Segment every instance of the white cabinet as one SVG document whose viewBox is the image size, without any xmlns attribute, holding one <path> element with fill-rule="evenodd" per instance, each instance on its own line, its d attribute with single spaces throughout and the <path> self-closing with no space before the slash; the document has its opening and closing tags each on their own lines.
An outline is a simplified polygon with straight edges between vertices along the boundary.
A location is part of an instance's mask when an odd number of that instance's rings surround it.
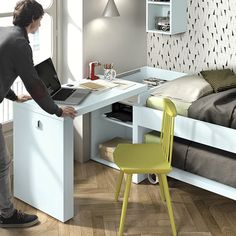
<svg viewBox="0 0 236 236">
<path fill-rule="evenodd" d="M 149 32 L 171 35 L 185 32 L 187 28 L 187 0 L 176 0 L 162 1 L 146 0 L 146 31 Z"/>
<path fill-rule="evenodd" d="M 73 217 L 74 213 L 73 190 L 73 126 L 72 119 L 66 118 L 59 118 L 53 115 L 47 114 L 39 108 L 33 106 L 33 100 L 25 103 L 14 103 L 14 196 L 36 208 L 41 210 L 63 222 L 68 220 Z"/>
</svg>

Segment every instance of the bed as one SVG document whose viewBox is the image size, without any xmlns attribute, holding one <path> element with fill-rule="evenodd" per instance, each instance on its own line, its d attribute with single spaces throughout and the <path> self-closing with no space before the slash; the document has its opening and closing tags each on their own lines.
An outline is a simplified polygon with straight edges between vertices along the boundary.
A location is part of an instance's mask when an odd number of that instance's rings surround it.
<svg viewBox="0 0 236 236">
<path fill-rule="evenodd" d="M 228 125 L 224 126 L 217 124 L 210 123 L 206 121 L 198 120 L 197 117 L 191 118 L 186 116 L 187 111 L 192 104 L 201 100 L 207 99 L 207 96 L 211 96 L 211 93 L 199 97 L 199 99 L 180 105 L 181 108 L 177 107 L 179 114 L 176 118 L 175 125 L 175 137 L 181 138 L 183 140 L 193 142 L 190 152 L 194 153 L 191 159 L 188 163 L 188 170 L 184 169 L 177 165 L 169 175 L 171 177 L 221 195 L 232 199 L 236 201 L 236 184 L 234 180 L 236 175 L 234 169 L 236 154 L 236 129 Z M 153 89 L 150 93 L 143 96 L 143 105 L 137 105 L 133 107 L 133 141 L 136 143 L 143 142 L 144 135 L 152 130 L 160 131 L 161 124 L 162 112 L 158 106 L 152 101 L 153 96 L 149 97 L 150 94 L 154 94 Z M 219 165 L 227 165 L 230 167 L 227 170 L 229 174 L 227 180 L 217 180 L 213 178 L 202 177 L 205 174 L 198 174 L 194 173 L 194 166 L 196 165 L 194 156 L 200 150 L 210 152 L 218 151 L 215 154 L 210 156 L 209 164 L 210 168 L 209 169 L 211 173 L 220 172 Z M 228 93 L 232 92 L 231 97 L 232 98 L 236 89 L 230 89 L 230 86 L 224 93 Z M 223 157 L 225 152 L 229 155 L 226 158 L 230 159 L 229 163 L 224 161 Z M 222 161 L 216 165 L 214 165 L 214 156 Z M 183 74 L 171 77 L 169 74 L 170 80 L 183 76 Z M 231 109 L 232 116 L 234 117 L 234 107 L 232 104 Z M 128 75 L 128 77 L 135 78 L 135 76 Z M 145 106 L 146 100 L 149 107 Z M 231 118 L 229 122 L 234 123 Z M 138 77 L 142 77 L 139 72 Z M 207 168 L 203 171 L 207 172 Z M 225 173 L 221 173 L 222 177 Z M 212 116 L 213 113 L 208 116 Z"/>
</svg>

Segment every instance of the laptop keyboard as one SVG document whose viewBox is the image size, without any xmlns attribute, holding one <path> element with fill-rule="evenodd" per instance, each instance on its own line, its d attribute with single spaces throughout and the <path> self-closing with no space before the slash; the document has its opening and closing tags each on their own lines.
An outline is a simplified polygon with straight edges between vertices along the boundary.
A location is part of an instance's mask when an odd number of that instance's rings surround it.
<svg viewBox="0 0 236 236">
<path fill-rule="evenodd" d="M 54 95 L 53 94 L 53 99 L 59 101 L 64 101 L 76 90 L 74 89 L 70 89 L 64 88 L 60 90 Z"/>
</svg>

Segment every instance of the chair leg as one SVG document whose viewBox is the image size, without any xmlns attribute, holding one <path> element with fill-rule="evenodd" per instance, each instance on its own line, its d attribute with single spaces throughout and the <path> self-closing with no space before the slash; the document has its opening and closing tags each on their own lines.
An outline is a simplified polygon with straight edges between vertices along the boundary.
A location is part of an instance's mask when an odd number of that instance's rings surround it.
<svg viewBox="0 0 236 236">
<path fill-rule="evenodd" d="M 118 201 L 118 199 L 121 187 L 122 181 L 124 176 L 124 172 L 122 171 L 120 171 L 118 179 L 118 181 L 115 194 L 115 201 Z"/>
<path fill-rule="evenodd" d="M 169 216 L 170 220 L 171 228 L 172 228 L 172 232 L 173 236 L 176 236 L 177 235 L 176 228 L 174 220 L 174 217 L 171 203 L 171 199 L 170 197 L 168 184 L 166 175 L 162 174 L 161 177 L 163 185 L 164 192 L 167 206 Z"/>
<path fill-rule="evenodd" d="M 126 213 L 128 201 L 130 190 L 131 182 L 132 178 L 132 174 L 128 174 L 127 177 L 125 190 L 124 197 L 123 201 L 122 210 L 120 221 L 119 231 L 118 236 L 122 236 L 124 228 L 124 224 L 126 216 Z"/>
<path fill-rule="evenodd" d="M 164 202 L 166 202 L 164 191 L 162 179 L 160 174 L 158 174 L 158 178 L 160 191 L 160 194 L 162 202 L 166 203 Z"/>
</svg>

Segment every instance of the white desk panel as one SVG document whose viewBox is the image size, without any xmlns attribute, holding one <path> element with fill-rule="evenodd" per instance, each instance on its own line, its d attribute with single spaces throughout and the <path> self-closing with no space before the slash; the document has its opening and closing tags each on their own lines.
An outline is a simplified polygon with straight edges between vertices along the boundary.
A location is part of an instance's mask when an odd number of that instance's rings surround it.
<svg viewBox="0 0 236 236">
<path fill-rule="evenodd" d="M 62 118 L 51 115 L 42 110 L 33 100 L 22 103 L 14 103 L 14 196 L 61 221 L 64 222 L 72 218 L 74 215 L 73 184 L 74 186 L 73 165 L 74 158 L 73 149 L 73 121 L 69 118 Z M 108 89 L 104 91 L 93 92 L 79 105 L 75 107 L 79 116 L 101 108 L 147 91 L 146 85 L 136 83 L 127 81 L 133 86 L 123 90 L 118 87 Z"/>
</svg>

